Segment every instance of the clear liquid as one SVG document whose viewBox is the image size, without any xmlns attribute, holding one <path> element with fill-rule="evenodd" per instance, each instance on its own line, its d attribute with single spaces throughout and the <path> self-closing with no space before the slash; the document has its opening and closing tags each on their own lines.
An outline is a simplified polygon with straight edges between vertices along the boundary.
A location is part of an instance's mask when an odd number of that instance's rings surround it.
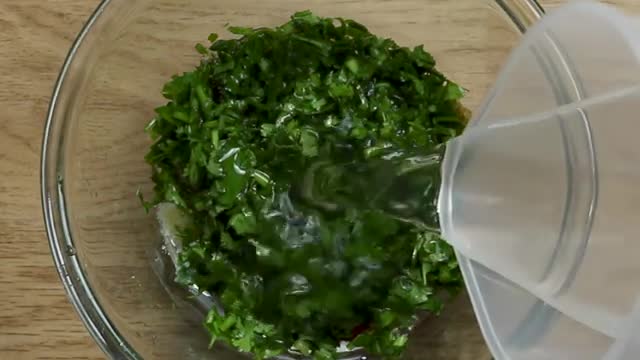
<svg viewBox="0 0 640 360">
<path fill-rule="evenodd" d="M 218 312 L 224 313 L 224 310 L 215 294 L 200 291 L 195 285 L 184 287 L 175 283 L 176 270 L 178 266 L 178 254 L 182 247 L 182 242 L 176 229 L 190 221 L 174 204 L 164 203 L 158 205 L 155 210 L 160 226 L 161 242 L 152 255 L 153 260 L 152 267 L 165 289 L 179 306 L 192 308 L 194 319 L 202 323 L 211 309 L 216 308 Z M 300 227 L 294 219 L 295 210 L 287 194 L 281 194 L 280 210 L 285 212 L 292 224 L 288 230 L 289 236 L 289 241 L 302 238 L 300 233 L 296 234 L 293 228 Z M 336 349 L 339 354 L 341 360 L 366 360 L 367 356 L 361 348 L 350 349 L 347 342 L 342 341 Z M 275 359 L 286 360 L 298 360 L 307 358 L 291 349 L 288 353 L 277 355 Z"/>
<path fill-rule="evenodd" d="M 473 137 L 488 136 L 469 130 L 465 135 L 433 149 L 405 151 L 389 151 L 368 161 L 355 161 L 328 159 L 319 159 L 311 164 L 297 182 L 292 185 L 289 191 L 279 194 L 273 208 L 267 209 L 263 215 L 279 229 L 278 239 L 292 248 L 300 247 L 310 242 L 318 241 L 317 236 L 322 217 L 333 217 L 352 210 L 379 210 L 399 220 L 429 231 L 440 232 L 438 203 L 442 180 L 442 162 L 446 148 L 464 142 Z M 511 261 L 504 261 L 506 254 L 500 250 L 481 242 L 479 243 L 452 243 L 466 256 L 488 267 L 517 284 L 561 312 L 593 329 L 613 337 L 620 331 L 621 319 L 593 306 L 585 305 L 571 293 L 556 294 L 542 282 L 537 282 L 528 278 L 527 269 Z M 165 251 L 172 263 L 168 266 L 174 270 L 179 243 L 175 234 L 175 224 L 184 221 L 170 211 L 161 211 L 158 215 L 162 225 Z M 201 293 L 193 287 L 190 292 L 197 309 L 204 315 L 211 307 L 216 306 L 215 295 Z M 173 281 L 173 271 L 163 271 L 168 281 Z M 482 231 L 482 224 L 475 224 L 474 232 Z M 564 280 L 553 278 L 546 281 L 555 283 Z M 311 209 L 316 216 L 309 216 L 305 209 Z M 478 237 L 467 237 L 468 242 L 477 241 Z M 300 288 L 291 291 L 304 291 L 302 283 Z M 499 266 L 509 263 L 509 268 Z M 530 126 L 537 121 L 529 121 Z M 525 125 L 511 124 L 516 127 Z"/>
<path fill-rule="evenodd" d="M 565 121 L 575 115 L 577 125 L 582 115 L 577 107 L 566 107 L 488 129 L 468 129 L 465 134 L 434 149 L 405 151 L 391 151 L 373 160 L 355 163 L 320 160 L 310 166 L 301 182 L 289 194 L 293 202 L 318 209 L 323 213 L 339 212 L 351 209 L 375 209 L 426 230 L 440 232 L 439 197 L 442 180 L 442 163 L 445 150 L 464 147 L 468 157 L 465 161 L 474 161 L 475 143 L 504 144 L 505 149 L 496 152 L 492 161 L 501 165 L 496 168 L 507 172 L 491 176 L 510 178 L 512 171 L 518 171 L 524 160 L 538 161 L 537 155 L 519 157 L 514 150 L 523 136 L 536 137 L 538 131 L 546 140 L 552 131 L 557 131 L 558 119 Z M 542 219 L 530 219 L 525 223 L 515 222 L 505 226 L 525 225 L 519 229 L 496 228 L 482 222 L 483 215 L 476 213 L 474 218 L 463 224 L 469 228 L 454 228 L 454 234 L 466 233 L 470 236 L 454 236 L 449 243 L 467 257 L 491 269 L 524 289 L 560 312 L 596 331 L 615 339 L 625 328 L 626 320 L 602 304 L 582 298 L 579 290 L 572 286 L 570 265 L 584 244 L 580 244 L 578 235 L 570 235 L 563 245 L 555 242 L 558 235 L 536 238 L 537 234 L 556 230 Z M 533 249 L 532 245 L 520 243 L 523 232 L 529 232 L 538 243 L 549 241 L 551 249 L 556 248 L 558 259 L 550 268 L 545 276 L 537 277 L 534 268 L 543 267 L 551 261 L 551 253 L 536 257 L 537 253 L 529 252 L 529 263 L 511 255 L 518 249 Z M 527 179 L 521 179 L 533 196 L 540 198 L 554 180 L 549 173 L 529 174 Z M 522 209 L 545 201 L 533 199 L 530 203 L 516 203 L 507 205 L 517 218 Z M 575 146 L 583 137 L 578 128 L 566 128 Z M 578 163 L 574 169 L 580 185 L 571 186 L 585 188 L 585 177 Z M 572 210 L 579 222 L 584 216 L 579 211 L 588 208 L 588 195 L 585 203 Z M 561 174 L 566 171 L 563 157 L 549 149 L 558 160 Z M 473 196 L 481 197 L 491 195 L 476 189 L 458 189 L 473 192 Z M 532 182 L 544 188 L 537 192 L 530 186 Z M 493 184 L 491 188 L 499 194 L 507 193 Z M 487 207 L 483 211 L 492 212 L 493 208 Z M 577 148 L 582 153 L 589 149 Z M 480 171 L 491 172 L 491 167 Z M 506 236 L 503 242 L 495 240 Z M 572 231 L 578 231 L 578 227 L 571 227 Z M 503 219 L 508 222 L 509 214 Z"/>
<path fill-rule="evenodd" d="M 274 231 L 273 241 L 282 242 L 276 246 L 285 246 L 289 248 L 301 248 L 307 244 L 320 241 L 319 231 L 325 218 L 339 217 L 341 212 L 365 210 L 380 210 L 397 219 L 433 231 L 438 230 L 437 200 L 440 183 L 440 164 L 444 149 L 440 147 L 432 151 L 407 153 L 398 151 L 390 151 L 372 161 L 362 162 L 328 159 L 321 159 L 310 165 L 298 182 L 293 184 L 288 192 L 279 193 L 272 207 L 264 210 L 262 217 Z M 212 306 L 222 311 L 214 294 L 202 293 L 196 287 L 178 289 L 174 281 L 177 258 L 182 245 L 176 230 L 189 221 L 173 204 L 161 204 L 156 209 L 162 237 L 162 248 L 157 257 L 158 261 L 155 267 L 162 281 L 173 296 L 183 299 L 187 296 L 194 307 L 195 313 L 203 318 Z M 340 264 L 341 244 L 337 240 L 329 258 L 320 260 L 328 265 Z M 343 359 L 362 358 L 362 350 L 349 350 L 344 341 L 338 349 Z M 304 291 L 305 281 L 291 282 L 300 284 L 300 288 L 292 288 L 291 292 Z M 378 271 L 377 264 L 370 264 L 371 271 Z M 295 352 L 281 358 L 297 357 Z"/>
<path fill-rule="evenodd" d="M 308 167 L 301 181 L 291 188 L 289 196 L 294 204 L 312 208 L 323 214 L 343 212 L 350 209 L 361 210 L 376 210 L 381 211 L 401 221 L 410 223 L 424 230 L 439 232 L 438 199 L 441 181 L 441 163 L 445 148 L 443 144 L 433 149 L 405 151 L 389 150 L 373 159 L 362 162 L 342 161 L 333 161 L 329 159 L 318 160 Z"/>
<path fill-rule="evenodd" d="M 439 232 L 440 228 L 438 209 L 438 201 L 442 180 L 441 167 L 445 149 L 469 140 L 482 137 L 484 141 L 493 141 L 499 138 L 509 138 L 511 130 L 536 125 L 553 114 L 545 114 L 545 116 L 507 125 L 500 129 L 483 129 L 482 133 L 469 129 L 464 136 L 454 139 L 452 143 L 431 149 L 406 151 L 389 150 L 371 160 L 355 162 L 343 159 L 319 159 L 312 163 L 288 192 L 281 193 L 274 207 L 263 214 L 277 223 L 280 228 L 279 240 L 291 247 L 303 246 L 305 242 L 317 241 L 316 234 L 321 223 L 317 221 L 318 217 L 306 216 L 304 209 L 313 209 L 314 213 L 324 216 L 336 216 L 353 209 L 358 210 L 369 209 L 381 211 L 397 219 L 414 225 L 422 229 Z M 460 248 L 464 255 L 494 270 L 568 316 L 602 333 L 615 337 L 620 330 L 621 319 L 593 306 L 586 305 L 571 292 L 556 294 L 544 283 L 528 277 L 528 269 L 515 261 L 504 261 L 509 254 L 494 246 L 489 246 L 476 236 L 470 236 L 465 239 L 470 243 L 452 243 L 454 247 Z M 211 308 L 213 299 L 210 295 L 200 295 L 197 301 L 201 303 L 200 308 Z M 483 231 L 483 223 L 476 223 L 473 232 Z M 552 283 L 560 282 L 564 279 L 546 279 Z M 484 228 L 488 232 L 500 230 Z"/>
</svg>

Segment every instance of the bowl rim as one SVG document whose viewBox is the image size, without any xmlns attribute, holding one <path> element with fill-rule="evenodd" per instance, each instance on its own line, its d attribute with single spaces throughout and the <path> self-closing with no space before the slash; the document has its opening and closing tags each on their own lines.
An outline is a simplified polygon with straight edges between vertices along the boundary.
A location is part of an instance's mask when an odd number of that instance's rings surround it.
<svg viewBox="0 0 640 360">
<path fill-rule="evenodd" d="M 55 267 L 61 280 L 67 296 L 87 330 L 104 354 L 111 359 L 143 359 L 113 325 L 94 295 L 77 256 L 69 228 L 65 203 L 64 183 L 63 138 L 59 136 L 67 119 L 63 116 L 59 124 L 55 124 L 63 87 L 69 80 L 72 68 L 85 41 L 104 12 L 113 0 L 102 0 L 80 30 L 67 54 L 54 86 L 46 118 L 41 147 L 40 182 L 41 202 L 46 232 Z M 489 0 L 498 6 L 520 33 L 523 33 L 545 13 L 538 0 Z"/>
</svg>

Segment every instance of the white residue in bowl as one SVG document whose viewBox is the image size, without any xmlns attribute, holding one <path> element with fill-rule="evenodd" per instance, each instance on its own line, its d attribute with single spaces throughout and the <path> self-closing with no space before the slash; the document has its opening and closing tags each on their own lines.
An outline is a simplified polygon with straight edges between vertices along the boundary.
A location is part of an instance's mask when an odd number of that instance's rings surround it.
<svg viewBox="0 0 640 360">
<path fill-rule="evenodd" d="M 188 217 L 177 207 L 173 204 L 169 203 L 162 203 L 156 206 L 156 213 L 159 224 L 163 242 L 163 249 L 171 259 L 175 267 L 177 265 L 178 255 L 182 247 L 182 242 L 179 236 L 179 230 L 187 225 L 189 221 Z"/>
</svg>

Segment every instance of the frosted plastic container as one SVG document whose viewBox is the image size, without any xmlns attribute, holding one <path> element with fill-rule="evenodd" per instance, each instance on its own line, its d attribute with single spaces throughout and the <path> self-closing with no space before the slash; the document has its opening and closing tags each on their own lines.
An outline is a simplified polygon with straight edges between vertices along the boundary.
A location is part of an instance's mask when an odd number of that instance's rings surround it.
<svg viewBox="0 0 640 360">
<path fill-rule="evenodd" d="M 574 2 L 551 13 L 529 32 L 509 59 L 492 92 L 464 135 L 449 145 L 443 166 L 443 184 L 439 206 L 444 237 L 456 247 L 467 286 L 485 337 L 496 359 L 531 360 L 560 359 L 640 359 L 640 176 L 640 22 L 608 6 L 590 2 Z"/>
</svg>

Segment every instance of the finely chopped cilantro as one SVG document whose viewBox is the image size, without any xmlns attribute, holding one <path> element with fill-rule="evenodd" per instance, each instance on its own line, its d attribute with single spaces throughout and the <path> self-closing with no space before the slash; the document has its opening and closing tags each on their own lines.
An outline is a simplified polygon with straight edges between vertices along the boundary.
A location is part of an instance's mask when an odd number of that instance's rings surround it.
<svg viewBox="0 0 640 360">
<path fill-rule="evenodd" d="M 453 250 L 439 238 L 438 232 L 389 216 L 382 208 L 353 206 L 325 212 L 296 202 L 288 195 L 312 165 L 324 159 L 346 159 L 353 163 L 377 160 L 391 149 L 403 150 L 435 148 L 463 131 L 467 116 L 458 102 L 465 92 L 435 69 L 435 59 L 420 46 L 411 49 L 397 45 L 393 40 L 378 37 L 353 20 L 319 17 L 307 11 L 294 14 L 289 22 L 275 28 L 228 27 L 237 38 L 224 41 L 212 33 L 209 46 L 198 44 L 196 48 L 203 58 L 193 71 L 172 78 L 162 90 L 169 103 L 156 109 L 157 114 L 147 129 L 154 142 L 146 158 L 153 170 L 156 197 L 149 205 L 172 203 L 184 212 L 190 221 L 179 231 L 183 246 L 178 258 L 177 282 L 215 294 L 224 310 L 211 309 L 204 324 L 211 336 L 211 344 L 222 342 L 262 359 L 293 350 L 316 359 L 336 359 L 336 347 L 343 341 L 384 358 L 398 358 L 407 345 L 407 331 L 420 311 L 438 313 L 442 305 L 437 293 L 458 289 L 462 282 Z M 324 182 L 335 194 L 355 191 L 356 187 L 343 186 L 344 175 Z M 428 210 L 435 214 L 436 189 L 423 192 Z"/>
</svg>

